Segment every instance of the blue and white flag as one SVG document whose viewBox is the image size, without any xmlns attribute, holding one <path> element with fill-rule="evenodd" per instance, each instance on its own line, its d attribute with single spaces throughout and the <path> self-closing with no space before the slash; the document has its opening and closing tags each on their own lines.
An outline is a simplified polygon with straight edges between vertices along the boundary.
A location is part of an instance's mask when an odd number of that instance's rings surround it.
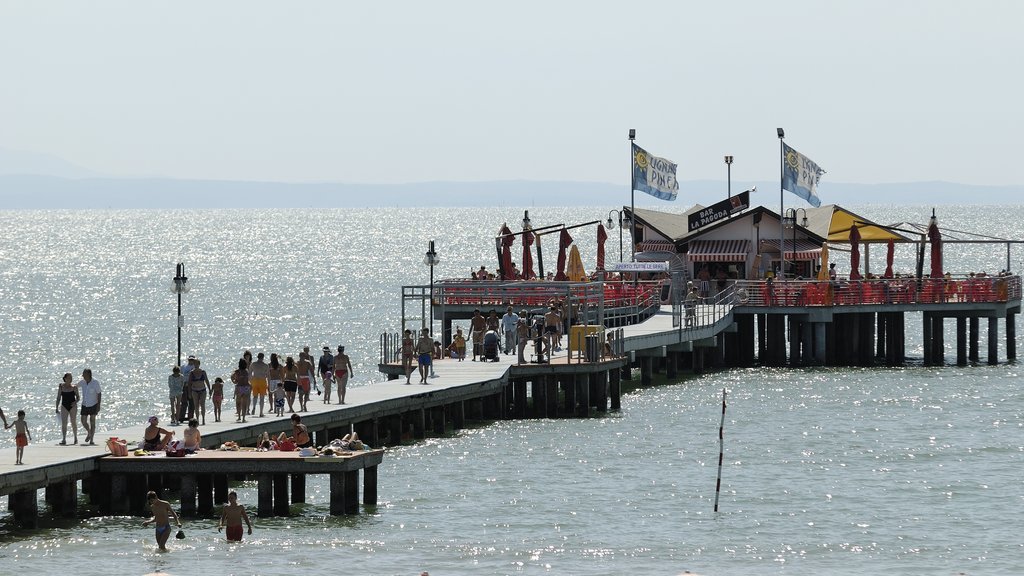
<svg viewBox="0 0 1024 576">
<path fill-rule="evenodd" d="M 783 175 L 783 188 L 806 200 L 810 204 L 815 207 L 819 207 L 821 203 L 816 191 L 821 175 L 826 172 L 810 159 L 783 143 L 784 160 Z"/>
<path fill-rule="evenodd" d="M 633 144 L 633 188 L 663 200 L 672 201 L 677 198 L 678 184 L 676 177 L 677 164 L 663 158 L 653 156 L 638 146 Z"/>
</svg>

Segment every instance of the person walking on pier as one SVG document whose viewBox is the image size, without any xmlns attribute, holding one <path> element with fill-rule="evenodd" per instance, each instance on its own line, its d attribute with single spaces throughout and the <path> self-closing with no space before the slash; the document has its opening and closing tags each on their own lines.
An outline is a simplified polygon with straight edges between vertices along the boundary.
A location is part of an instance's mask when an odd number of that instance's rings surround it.
<svg viewBox="0 0 1024 576">
<path fill-rule="evenodd" d="M 264 417 L 264 403 L 266 398 L 270 397 L 276 389 L 278 384 L 290 379 L 297 388 L 297 374 L 294 368 L 294 361 L 292 362 L 291 373 L 287 377 L 285 374 L 285 368 L 280 362 L 280 357 L 275 353 L 271 353 L 268 376 L 269 382 L 269 386 L 266 394 L 262 397 L 256 397 L 256 390 L 254 385 L 254 402 L 259 402 L 260 417 Z M 269 401 L 268 411 L 273 411 L 273 399 Z"/>
<path fill-rule="evenodd" d="M 194 360 L 194 366 L 188 378 L 191 395 L 195 410 L 195 416 L 201 417 L 201 423 L 205 426 L 205 403 L 207 395 L 210 391 L 211 385 L 205 370 L 202 369 L 200 360 L 198 358 Z"/>
<path fill-rule="evenodd" d="M 340 345 L 336 348 L 338 352 L 334 359 L 334 372 L 338 395 L 340 404 L 345 404 L 346 389 L 348 380 L 354 373 L 349 356 L 345 352 L 345 347 Z"/>
<path fill-rule="evenodd" d="M 504 338 L 503 346 L 505 355 L 510 355 L 516 348 L 517 337 L 516 332 L 519 320 L 519 315 L 515 314 L 511 305 L 509 305 L 505 314 L 502 317 L 500 322 Z"/>
<path fill-rule="evenodd" d="M 178 424 L 178 414 L 181 408 L 182 391 L 184 387 L 185 381 L 178 366 L 172 367 L 172 374 L 168 376 L 168 380 L 170 407 L 171 418 L 169 423 L 173 426 Z"/>
<path fill-rule="evenodd" d="M 227 541 L 241 542 L 243 537 L 243 533 L 242 522 L 244 522 L 248 528 L 248 534 L 252 536 L 252 523 L 247 514 L 244 506 L 237 503 L 237 492 L 233 490 L 228 493 L 228 503 L 224 505 L 218 527 L 218 533 L 224 528 Z"/>
<path fill-rule="evenodd" d="M 405 329 L 403 334 L 401 352 L 401 358 L 403 370 L 406 376 L 407 380 L 406 384 L 411 384 L 412 363 L 414 354 L 414 342 L 412 338 L 412 334 L 410 329 Z"/>
<path fill-rule="evenodd" d="M 299 371 L 292 357 L 288 356 L 286 360 L 281 381 L 276 383 L 273 391 L 275 414 L 282 417 L 284 413 L 284 407 L 283 403 L 278 407 L 277 402 L 279 397 L 278 390 L 279 387 L 283 394 L 283 399 L 287 401 L 289 411 L 294 414 L 294 402 L 296 394 L 299 390 Z"/>
<path fill-rule="evenodd" d="M 249 367 L 249 377 L 252 394 L 252 398 L 250 415 L 255 415 L 258 404 L 260 411 L 260 415 L 262 418 L 265 400 L 269 390 L 269 382 L 271 367 L 264 360 L 264 352 L 257 353 L 257 358 Z"/>
<path fill-rule="evenodd" d="M 80 396 L 82 400 L 82 406 L 80 412 L 82 425 L 86 432 L 85 444 L 90 445 L 95 445 L 94 438 L 96 430 L 96 419 L 100 411 L 102 395 L 102 387 L 100 382 L 92 377 L 91 369 L 87 368 L 82 371 L 82 379 L 77 385 L 80 391 Z"/>
<path fill-rule="evenodd" d="M 486 330 L 486 320 L 482 315 L 479 309 L 475 309 L 474 314 L 470 321 L 470 329 L 471 343 L 473 347 L 473 356 L 472 361 L 476 361 L 478 355 L 482 354 L 482 343 L 483 335 Z"/>
<path fill-rule="evenodd" d="M 333 377 L 334 365 L 334 357 L 331 355 L 329 346 L 324 346 L 322 349 L 322 354 L 318 361 L 317 371 L 325 383 L 327 378 Z"/>
<path fill-rule="evenodd" d="M 525 311 L 522 312 L 524 313 L 520 315 L 516 327 L 517 349 L 518 355 L 517 359 L 519 364 L 526 364 L 525 353 L 526 346 L 530 340 L 530 328 L 527 321 L 527 316 Z"/>
<path fill-rule="evenodd" d="M 418 368 L 421 380 L 419 384 L 428 384 L 427 379 L 430 367 L 432 363 L 433 341 L 430 337 L 428 328 L 423 328 L 419 339 L 416 345 L 416 352 L 418 355 Z"/>
<path fill-rule="evenodd" d="M 172 517 L 179 528 L 181 528 L 181 522 L 175 511 L 168 502 L 158 498 L 155 491 L 149 491 L 147 494 L 147 502 L 154 516 L 143 522 L 143 526 L 147 526 L 150 524 L 155 524 L 155 537 L 160 551 L 167 551 L 166 544 L 171 532 L 170 521 Z"/>
<path fill-rule="evenodd" d="M 56 412 L 60 415 L 62 430 L 62 440 L 58 445 L 67 445 L 66 436 L 69 419 L 73 430 L 74 438 L 73 444 L 78 444 L 77 429 L 77 406 L 80 398 L 78 389 L 73 384 L 73 377 L 71 373 L 64 373 L 62 384 L 58 386 Z"/>
<path fill-rule="evenodd" d="M 248 364 L 243 356 L 238 363 L 238 368 L 231 374 L 231 381 L 235 386 L 236 422 L 246 422 L 246 417 L 248 413 L 251 391 L 251 386 L 249 382 L 248 369 Z"/>
<path fill-rule="evenodd" d="M 23 460 L 24 448 L 32 438 L 25 418 L 25 414 L 24 410 L 19 410 L 17 414 L 17 420 L 5 427 L 8 428 L 15 427 L 16 455 L 16 465 L 23 465 Z"/>
<path fill-rule="evenodd" d="M 224 380 L 220 377 L 216 377 L 212 386 L 212 395 L 211 395 L 214 411 L 215 422 L 221 422 L 222 405 L 224 394 Z"/>
<path fill-rule="evenodd" d="M 310 347 L 306 346 L 299 354 L 299 361 L 295 364 L 296 378 L 296 391 L 301 387 L 309 388 L 311 385 L 315 385 L 315 373 L 312 356 L 308 353 Z"/>
</svg>

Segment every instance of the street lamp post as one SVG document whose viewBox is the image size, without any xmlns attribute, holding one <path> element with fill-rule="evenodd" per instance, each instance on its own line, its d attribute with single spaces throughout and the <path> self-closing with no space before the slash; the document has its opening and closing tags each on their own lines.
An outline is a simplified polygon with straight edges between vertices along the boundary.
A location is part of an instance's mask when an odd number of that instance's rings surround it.
<svg viewBox="0 0 1024 576">
<path fill-rule="evenodd" d="M 728 196 L 731 200 L 731 165 L 733 161 L 733 155 L 725 155 L 724 158 L 725 163 L 727 166 L 727 186 Z"/>
<path fill-rule="evenodd" d="M 805 208 L 791 208 L 787 209 L 783 217 L 783 222 L 792 229 L 792 242 L 794 253 L 794 261 L 795 263 L 796 243 L 796 231 L 797 213 L 802 211 L 803 215 L 801 225 L 805 228 L 809 225 Z"/>
<path fill-rule="evenodd" d="M 623 262 L 623 241 L 622 230 L 624 227 L 629 225 L 629 219 L 627 215 L 625 218 L 621 210 L 613 209 L 609 211 L 606 223 L 606 228 L 610 229 L 614 229 L 616 225 L 612 218 L 612 213 L 617 214 L 617 219 L 619 231 L 619 243 L 620 263 Z"/>
<path fill-rule="evenodd" d="M 176 274 L 172 282 L 171 289 L 172 293 L 177 294 L 177 353 L 176 366 L 181 366 L 181 357 L 182 353 L 181 346 L 181 332 L 184 322 L 182 314 L 182 294 L 189 292 L 190 286 L 188 283 L 188 279 L 185 275 L 183 262 L 176 265 Z"/>
<path fill-rule="evenodd" d="M 435 249 L 435 241 L 430 239 L 427 252 L 425 253 L 424 264 L 430 267 L 430 290 L 428 307 L 429 309 L 429 335 L 433 338 L 433 307 L 434 285 L 434 266 L 439 263 L 439 259 Z M 433 367 L 433 362 L 430 363 L 430 377 L 436 377 Z"/>
</svg>

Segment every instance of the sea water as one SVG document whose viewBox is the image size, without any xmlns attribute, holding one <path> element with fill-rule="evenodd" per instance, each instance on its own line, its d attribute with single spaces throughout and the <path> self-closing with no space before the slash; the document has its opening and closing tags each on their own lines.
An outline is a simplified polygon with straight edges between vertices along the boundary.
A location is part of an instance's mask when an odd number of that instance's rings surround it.
<svg viewBox="0 0 1024 576">
<path fill-rule="evenodd" d="M 43 516 L 39 530 L 18 530 L 7 512 L 0 513 L 0 574 L 305 574 L 595 574 L 859 574 L 873 570 L 904 574 L 1024 574 L 1024 477 L 1020 474 L 1024 441 L 1019 365 L 922 367 L 919 315 L 907 314 L 908 366 L 899 368 L 736 369 L 666 381 L 625 393 L 620 411 L 588 419 L 501 421 L 389 450 L 379 475 L 379 507 L 357 516 L 330 517 L 326 479 L 310 477 L 306 504 L 293 506 L 290 518 L 255 519 L 255 532 L 241 544 L 226 544 L 213 519 L 185 520 L 186 540 L 172 540 L 169 553 L 156 553 L 151 532 L 137 517 L 94 517 L 66 520 Z M 192 290 L 183 296 L 183 353 L 199 355 L 210 375 L 227 376 L 244 348 L 295 354 L 304 346 L 345 345 L 353 360 L 355 388 L 383 380 L 376 372 L 379 334 L 400 327 L 400 285 L 428 283 L 430 270 L 422 263 L 428 240 L 435 239 L 441 260 L 434 278 L 465 277 L 481 264 L 496 269 L 493 239 L 503 221 L 516 230 L 523 209 L 232 210 L 220 211 L 0 211 L 0 348 L 7 359 L 0 386 L 0 404 L 8 415 L 25 408 L 36 443 L 56 443 L 60 435 L 50 414 L 61 374 L 90 367 L 105 387 L 101 428 L 141 424 L 147 415 L 166 413 L 166 377 L 176 358 L 177 297 L 169 291 L 177 262 L 184 262 Z M 940 207 L 940 226 L 1024 239 L 1024 210 L 1016 206 Z M 1005 246 L 946 245 L 945 267 L 955 273 L 1006 268 Z M 533 226 L 606 219 L 608 209 L 530 208 Z M 927 207 L 862 206 L 854 211 L 883 223 L 928 220 Z M 719 513 L 714 510 L 723 389 L 728 391 Z M 593 264 L 596 236 L 590 227 L 572 231 L 589 269 Z M 913 272 L 913 249 L 897 248 L 896 271 Z M 252 510 L 257 496 L 254 481 L 233 486 Z M 611 230 L 606 246 L 609 261 L 618 260 L 618 230 Z M 870 253 L 872 271 L 884 268 L 884 246 Z M 840 271 L 848 268 L 848 254 L 831 251 Z M 947 358 L 955 345 L 950 321 L 947 325 Z M 550 268 L 558 246 L 544 243 Z M 1013 252 L 1010 266 L 1019 273 L 1022 253 Z"/>
</svg>

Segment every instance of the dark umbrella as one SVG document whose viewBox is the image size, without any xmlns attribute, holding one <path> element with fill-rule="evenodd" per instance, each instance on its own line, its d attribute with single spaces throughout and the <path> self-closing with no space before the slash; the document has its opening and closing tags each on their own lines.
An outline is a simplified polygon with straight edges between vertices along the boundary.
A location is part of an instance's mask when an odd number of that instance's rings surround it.
<svg viewBox="0 0 1024 576">
<path fill-rule="evenodd" d="M 859 272 L 859 263 L 860 259 L 859 244 L 861 237 L 858 229 L 856 225 L 852 225 L 850 230 L 849 239 L 851 246 L 851 270 L 849 276 L 850 280 L 857 280 L 861 279 L 861 275 Z"/>
<path fill-rule="evenodd" d="M 530 248 L 534 240 L 534 234 L 527 228 L 522 235 L 523 248 L 522 263 L 522 278 L 525 280 L 531 280 L 535 275 L 533 268 L 532 254 Z"/>
<path fill-rule="evenodd" d="M 598 244 L 597 249 L 596 270 L 601 271 L 605 270 L 605 249 L 604 245 L 608 236 L 604 226 L 599 222 L 597 232 L 597 240 Z"/>
<path fill-rule="evenodd" d="M 502 279 L 507 280 L 513 279 L 511 251 L 511 247 L 515 238 L 507 226 L 504 222 L 499 232 L 501 239 L 502 276 Z"/>
<path fill-rule="evenodd" d="M 886 268 L 882 278 L 890 279 L 894 277 L 893 268 L 892 269 L 894 258 L 894 240 L 890 238 L 887 244 Z"/>
<path fill-rule="evenodd" d="M 565 273 L 566 265 L 567 251 L 573 240 L 567 230 L 563 228 L 560 233 L 559 255 L 557 261 L 557 269 L 553 280 L 560 281 L 564 281 L 568 279 Z"/>
<path fill-rule="evenodd" d="M 933 208 L 933 213 L 931 217 L 927 233 L 928 238 L 931 246 L 931 269 L 930 278 L 943 278 L 942 263 L 942 248 L 941 233 L 937 224 L 937 220 Z"/>
</svg>

